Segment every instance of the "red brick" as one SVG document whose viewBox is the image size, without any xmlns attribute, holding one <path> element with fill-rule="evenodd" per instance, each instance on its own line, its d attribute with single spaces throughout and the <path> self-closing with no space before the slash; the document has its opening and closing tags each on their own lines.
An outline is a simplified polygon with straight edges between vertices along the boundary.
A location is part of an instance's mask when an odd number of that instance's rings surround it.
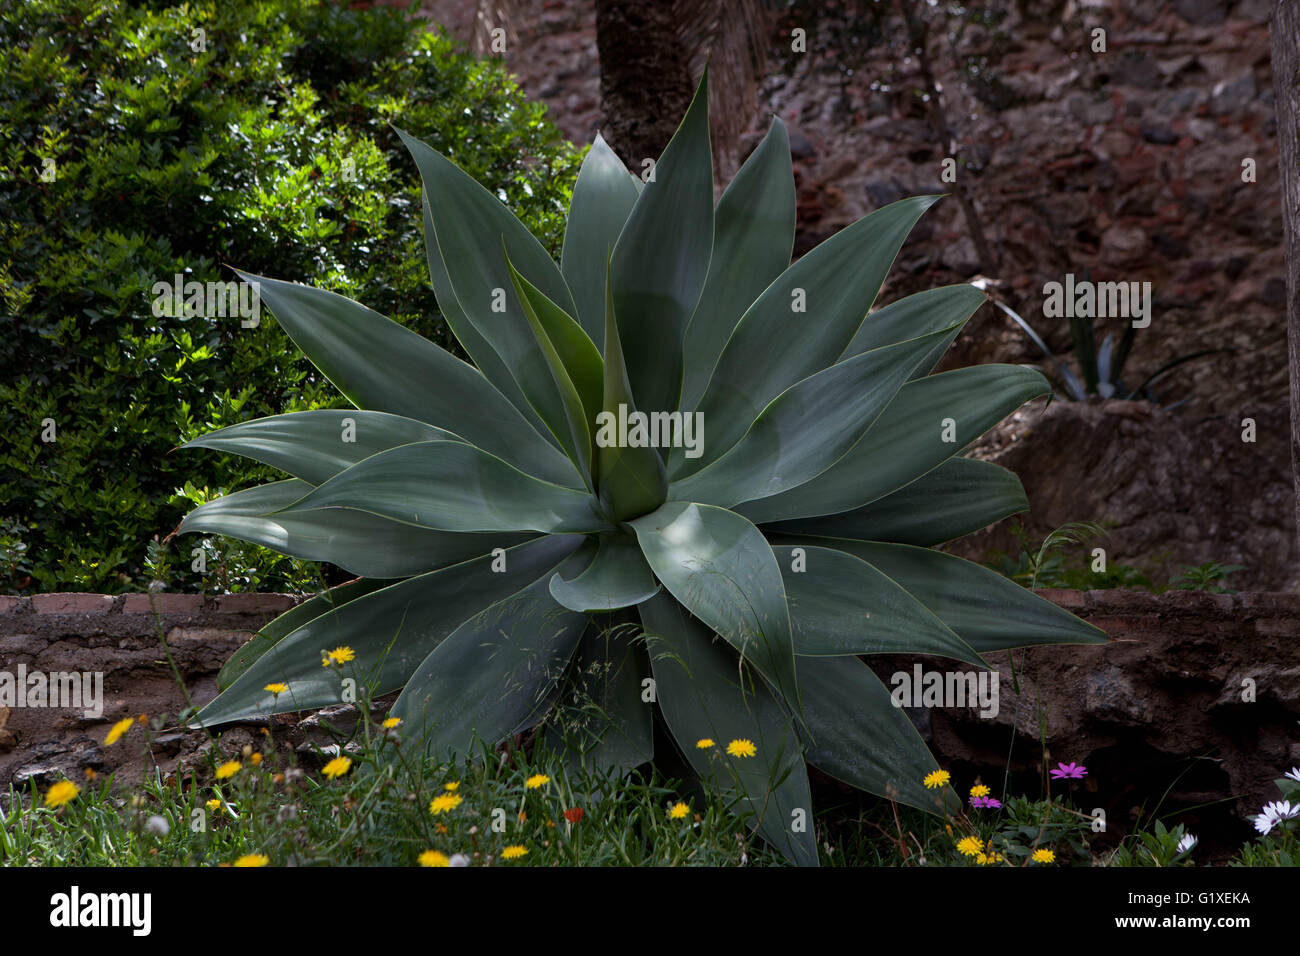
<svg viewBox="0 0 1300 956">
<path fill-rule="evenodd" d="M 37 595 L 31 598 L 37 614 L 106 614 L 113 606 L 114 596 L 89 593 L 52 593 Z"/>
<path fill-rule="evenodd" d="M 145 614 L 152 615 L 155 611 L 164 617 L 171 618 L 197 616 L 203 607 L 203 596 L 198 594 L 160 594 L 134 593 L 126 595 L 123 608 L 124 614 Z"/>
</svg>

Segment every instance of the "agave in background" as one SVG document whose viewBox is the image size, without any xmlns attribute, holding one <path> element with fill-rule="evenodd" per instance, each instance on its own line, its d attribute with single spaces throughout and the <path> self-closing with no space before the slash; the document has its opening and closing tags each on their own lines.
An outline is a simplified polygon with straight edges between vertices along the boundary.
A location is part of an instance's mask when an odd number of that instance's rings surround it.
<svg viewBox="0 0 1300 956">
<path fill-rule="evenodd" d="M 339 703 L 340 674 L 321 665 L 321 652 L 345 643 L 357 656 L 348 666 L 374 695 L 401 690 L 392 712 L 434 756 L 462 755 L 536 725 L 581 747 L 575 758 L 600 768 L 632 768 L 654 759 L 654 708 L 685 757 L 767 841 L 796 863 L 817 863 L 806 763 L 868 791 L 931 810 L 947 794 L 925 791 L 920 780 L 937 766 L 916 731 L 859 654 L 932 654 L 982 668 L 982 652 L 1034 644 L 1105 641 L 1102 633 L 989 570 L 931 548 L 1028 507 L 1018 478 L 997 466 L 956 456 L 967 444 L 1049 385 L 1035 370 L 993 365 L 928 374 L 984 296 L 969 284 L 924 291 L 867 314 L 903 241 L 935 196 L 898 201 L 858 221 L 790 265 L 796 203 L 786 131 L 778 119 L 714 206 L 705 81 L 646 185 L 597 137 L 576 182 L 559 266 L 502 203 L 435 150 L 403 134 L 423 178 L 430 275 L 443 313 L 474 367 L 356 302 L 309 287 L 259 278 L 262 301 L 315 364 L 357 408 L 277 415 L 213 432 L 189 445 L 243 454 L 287 472 L 289 479 L 222 497 L 191 512 L 181 529 L 233 535 L 305 559 L 329 561 L 362 577 L 312 599 L 269 624 L 222 670 L 220 695 L 195 718 L 208 725 Z M 600 413 L 698 413 L 706 428 L 699 450 L 597 441 Z M 752 741 L 753 756 L 727 754 L 730 740 Z"/>
</svg>

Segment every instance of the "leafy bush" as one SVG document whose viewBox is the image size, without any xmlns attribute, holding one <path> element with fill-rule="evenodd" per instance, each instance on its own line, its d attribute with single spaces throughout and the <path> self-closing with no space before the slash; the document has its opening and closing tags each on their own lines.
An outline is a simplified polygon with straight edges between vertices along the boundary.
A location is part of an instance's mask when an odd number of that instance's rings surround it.
<svg viewBox="0 0 1300 956">
<path fill-rule="evenodd" d="M 0 346 L 0 432 L 0 514 L 6 590 L 137 589 L 168 568 L 169 584 L 188 589 L 221 586 L 191 571 L 191 556 L 150 542 L 171 532 L 190 502 L 180 486 L 216 493 L 270 477 L 263 466 L 207 455 L 168 455 L 171 448 L 204 431 L 275 412 L 335 405 L 340 399 L 272 321 L 244 329 L 238 319 L 153 314 L 153 286 L 178 274 L 201 281 L 231 279 L 224 265 L 285 275 L 357 297 L 453 350 L 420 261 L 419 181 L 387 121 L 393 116 L 443 150 L 513 206 L 544 243 L 558 252 L 564 210 L 580 157 L 495 62 L 477 62 L 403 12 L 353 9 L 317 0 L 246 0 L 168 4 L 89 0 L 31 0 L 0 9 L 0 294 L 9 322 Z M 315 576 L 302 564 L 250 546 L 230 586 L 292 587 Z"/>
</svg>

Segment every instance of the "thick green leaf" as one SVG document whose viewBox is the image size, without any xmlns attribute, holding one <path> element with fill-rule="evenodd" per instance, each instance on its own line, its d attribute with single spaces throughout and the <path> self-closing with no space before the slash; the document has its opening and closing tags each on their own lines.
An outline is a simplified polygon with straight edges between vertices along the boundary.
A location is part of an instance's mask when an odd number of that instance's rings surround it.
<svg viewBox="0 0 1300 956">
<path fill-rule="evenodd" d="M 281 640 L 309 622 L 349 602 L 393 583 L 383 579 L 358 579 L 329 589 L 284 613 L 266 625 L 244 644 L 222 667 L 217 678 L 218 690 L 225 690 L 259 658 Z"/>
<path fill-rule="evenodd" d="M 595 418 L 601 409 L 603 384 L 602 359 L 585 332 L 556 305 L 520 274 L 507 259 L 512 284 L 550 371 L 552 383 L 561 398 L 567 430 L 556 436 L 567 453 L 587 478 L 589 490 L 595 491 L 595 474 L 593 470 L 592 433 Z"/>
<path fill-rule="evenodd" d="M 619 441 L 605 441 L 602 436 L 603 422 L 598 419 L 595 437 L 600 504 L 612 519 L 622 521 L 652 512 L 666 499 L 668 486 L 663 460 L 654 448 L 629 446 Z M 606 321 L 602 420 L 610 415 L 617 422 L 622 408 L 630 415 L 636 409 L 624 361 L 619 327 L 616 321 L 607 261 L 606 306 Z"/>
<path fill-rule="evenodd" d="M 928 774 L 940 768 L 904 711 L 894 706 L 888 690 L 865 663 L 853 658 L 801 659 L 799 677 L 804 693 L 812 739 L 806 752 L 807 761 L 835 778 L 880 796 L 934 813 L 959 812 L 962 801 L 950 787 L 930 791 L 921 783 Z"/>
<path fill-rule="evenodd" d="M 491 745 L 538 722 L 548 710 L 588 621 L 587 616 L 562 609 L 552 600 L 545 580 L 540 580 L 464 622 L 429 654 L 407 683 L 390 713 L 403 720 L 406 735 L 434 757 L 458 759 L 476 753 L 479 744 Z"/>
<path fill-rule="evenodd" d="M 697 620 L 688 617 L 668 595 L 660 594 L 639 608 L 650 653 L 659 706 L 670 731 L 697 774 L 735 804 L 732 810 L 789 860 L 800 865 L 818 865 L 808 778 L 800 744 L 791 720 L 762 681 Z M 725 751 L 732 740 L 749 740 L 757 750 L 752 757 L 732 756 Z M 696 745 L 699 740 L 712 739 L 716 745 L 703 750 Z"/>
<path fill-rule="evenodd" d="M 239 273 L 242 280 L 259 283 L 259 295 L 283 328 L 319 370 L 356 406 L 415 419 L 448 430 L 542 479 L 576 487 L 582 483 L 577 468 L 535 430 L 515 407 L 476 370 L 417 334 L 347 298 L 323 290 Z"/>
<path fill-rule="evenodd" d="M 217 533 L 260 545 L 303 560 L 326 561 L 365 577 L 400 578 L 461 562 L 490 552 L 494 547 L 510 547 L 533 536 L 526 534 L 464 534 L 420 528 L 358 510 L 339 508 L 289 512 L 282 511 L 312 491 L 312 485 L 295 478 L 226 495 L 197 507 L 186 516 L 178 531 Z"/>
<path fill-rule="evenodd" d="M 796 656 L 815 657 L 876 654 L 922 654 L 948 657 L 983 667 L 988 667 L 978 654 L 928 609 L 893 580 L 863 560 L 837 550 L 808 546 L 773 546 L 773 551 L 782 572 L 787 596 Z"/>
<path fill-rule="evenodd" d="M 582 543 L 579 536 L 549 536 L 508 549 L 503 555 L 479 558 L 402 581 L 356 599 L 308 621 L 268 649 L 224 692 L 195 716 L 195 725 L 213 725 L 276 713 L 328 706 L 344 701 L 342 678 L 354 679 L 358 695 L 364 684 L 375 696 L 400 689 L 439 643 L 470 617 L 537 581 L 544 587 L 550 572 Z M 341 646 L 351 647 L 356 659 L 338 669 L 322 667 L 322 652 Z M 285 683 L 289 689 L 278 697 L 263 689 L 270 683 Z"/>
<path fill-rule="evenodd" d="M 598 772 L 617 770 L 624 774 L 653 759 L 653 701 L 646 699 L 646 683 L 650 677 L 650 662 L 642 642 L 624 628 L 602 628 L 592 624 L 583 634 L 566 687 L 547 722 L 544 738 L 549 747 L 564 754 L 572 765 L 583 765 Z"/>
<path fill-rule="evenodd" d="M 1020 366 L 980 365 L 909 381 L 859 442 L 833 466 L 814 479 L 786 492 L 739 506 L 737 510 L 757 523 L 836 514 L 862 507 L 909 484 L 952 457 L 1025 402 L 1050 391 L 1050 386 L 1038 371 Z M 949 428 L 953 441 L 945 441 Z"/>
<path fill-rule="evenodd" d="M 946 553 L 908 545 L 819 537 L 808 537 L 773 534 L 773 543 L 833 548 L 861 558 L 897 582 L 936 615 L 981 655 L 990 651 L 1041 644 L 1080 643 L 1094 644 L 1108 642 L 1104 632 L 987 568 Z"/>
<path fill-rule="evenodd" d="M 712 258 L 706 283 L 686 332 L 684 350 L 684 376 L 680 408 L 685 411 L 694 410 L 702 396 L 721 351 L 747 307 L 790 265 L 795 229 L 796 199 L 787 132 L 780 118 L 774 117 L 769 132 L 742 166 L 717 203 Z"/>
<path fill-rule="evenodd" d="M 948 329 L 863 353 L 815 374 L 790 387 L 767 406 L 741 440 L 713 464 L 671 485 L 670 497 L 675 500 L 697 501 L 733 507 L 738 503 L 774 495 L 802 485 L 834 465 L 866 433 L 937 340 L 948 335 Z"/>
<path fill-rule="evenodd" d="M 620 159 L 598 133 L 583 163 L 574 187 L 565 232 L 561 259 L 563 276 L 574 298 L 579 323 L 599 349 L 604 349 L 606 263 L 637 199 L 639 179 L 630 175 Z"/>
<path fill-rule="evenodd" d="M 770 400 L 795 383 L 834 364 L 861 325 L 895 257 L 915 222 L 938 197 L 920 197 L 895 203 L 874 212 L 821 243 L 779 276 L 747 310 L 724 347 L 699 406 L 708 424 L 710 440 L 701 459 L 687 459 L 676 449 L 669 459 L 669 475 L 674 481 L 710 464 L 737 442 Z M 793 311 L 802 302 L 805 312 Z"/>
<path fill-rule="evenodd" d="M 647 412 L 677 410 L 682 380 L 682 346 L 687 324 L 698 301 L 708 273 L 713 239 L 713 169 L 709 139 L 707 69 L 683 120 L 654 169 L 654 178 L 640 193 L 614 249 L 612 261 L 613 298 L 631 390 L 638 408 Z"/>
<path fill-rule="evenodd" d="M 611 528 L 595 509 L 592 496 L 533 478 L 479 448 L 459 442 L 435 441 L 401 446 L 360 461 L 284 509 L 276 515 L 330 508 L 350 508 L 424 528 L 447 531 L 489 531 L 594 532 Z"/>
<path fill-rule="evenodd" d="M 797 534 L 807 534 L 909 544 L 926 547 L 943 543 L 984 528 L 1010 515 L 1027 511 L 1029 506 L 1023 487 L 1015 474 L 992 463 L 966 458 L 952 458 L 917 480 L 861 508 L 834 515 L 771 523 L 765 527 L 770 531 Z"/>
<path fill-rule="evenodd" d="M 721 508 L 689 502 L 668 502 L 652 513 L 630 522 L 646 559 L 661 583 L 682 605 L 731 644 L 767 678 L 793 709 L 798 709 L 790 622 L 780 568 L 761 532 L 741 516 Z"/>
<path fill-rule="evenodd" d="M 356 462 L 390 448 L 409 443 L 437 440 L 461 440 L 457 435 L 417 420 L 386 413 L 352 409 L 322 409 L 297 412 L 252 420 L 205 434 L 185 444 L 181 448 L 201 447 L 237 454 L 260 461 L 314 485 L 322 483 Z"/>
<path fill-rule="evenodd" d="M 918 378 L 930 373 L 965 323 L 987 299 L 979 289 L 969 284 L 959 284 L 923 291 L 896 301 L 868 315 L 841 356 L 840 361 L 861 353 L 943 329 L 950 329 L 950 334 L 935 342 L 931 351 L 919 364 L 911 377 Z"/>
<path fill-rule="evenodd" d="M 635 538 L 622 532 L 600 535 L 587 564 L 576 571 L 572 579 L 565 579 L 558 573 L 552 576 L 549 585 L 553 598 L 565 608 L 584 613 L 605 612 L 638 604 L 654 595 L 659 588 Z"/>
</svg>

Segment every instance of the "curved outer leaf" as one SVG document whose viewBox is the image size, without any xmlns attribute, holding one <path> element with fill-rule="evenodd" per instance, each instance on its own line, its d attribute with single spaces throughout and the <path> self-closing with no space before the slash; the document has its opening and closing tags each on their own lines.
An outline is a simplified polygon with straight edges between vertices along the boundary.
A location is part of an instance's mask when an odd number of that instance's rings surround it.
<svg viewBox="0 0 1300 956">
<path fill-rule="evenodd" d="M 658 452 L 653 448 L 624 446 L 617 442 L 601 444 L 599 428 L 596 434 L 597 447 L 596 451 L 599 482 L 598 495 L 600 504 L 611 518 L 621 521 L 649 513 L 662 504 L 666 497 L 668 488 L 664 463 Z M 619 327 L 616 320 L 607 260 L 605 352 L 604 357 L 603 411 L 617 419 L 620 406 L 626 406 L 628 414 L 636 410 L 624 361 Z"/>
<path fill-rule="evenodd" d="M 561 395 L 554 382 L 544 352 L 517 300 L 506 293 L 513 287 L 506 256 L 537 289 L 558 306 L 559 320 L 571 325 L 574 336 L 586 336 L 570 316 L 574 311 L 572 298 L 560 272 L 545 249 L 505 205 L 460 168 L 427 145 L 397 129 L 420 171 L 438 248 L 456 300 L 462 312 L 511 373 L 527 401 L 554 436 L 564 436 L 568 428 Z"/>
<path fill-rule="evenodd" d="M 798 710 L 797 686 L 794 677 L 795 666 L 789 616 L 780 569 L 765 538 L 749 521 L 725 509 L 689 502 L 669 502 L 652 513 L 630 522 L 646 559 L 660 581 L 682 605 L 731 644 L 769 680 L 793 709 Z"/>
<path fill-rule="evenodd" d="M 284 330 L 324 375 L 357 407 L 400 415 L 451 430 L 464 439 L 542 479 L 577 487 L 582 482 L 576 468 L 526 421 L 522 414 L 476 370 L 417 334 L 347 298 L 315 288 L 239 273 L 243 280 L 258 283 L 260 300 L 269 307 Z"/>
<path fill-rule="evenodd" d="M 965 368 L 919 379 L 904 385 L 890 405 L 856 445 L 833 466 L 809 482 L 784 493 L 739 506 L 737 510 L 757 523 L 834 514 L 854 510 L 905 486 L 952 457 L 1026 401 L 1050 391 L 1049 383 L 1037 371 L 1019 366 L 989 365 Z M 945 419 L 952 419 L 955 441 L 944 442 Z"/>
<path fill-rule="evenodd" d="M 661 594 L 639 607 L 650 653 L 658 701 L 668 728 L 696 772 L 737 804 L 735 812 L 790 861 L 815 867 L 818 861 L 808 780 L 801 746 L 791 721 L 763 682 L 754 678 L 748 667 L 738 667 L 736 659 L 699 621 L 687 617 L 669 595 Z M 747 739 L 756 746 L 754 757 L 733 757 L 724 752 L 729 741 Z M 715 747 L 701 750 L 695 744 L 706 737 L 717 742 Z M 804 827 L 797 833 L 792 824 L 801 817 Z"/>
<path fill-rule="evenodd" d="M 728 507 L 796 488 L 833 466 L 868 431 L 920 361 L 948 329 L 860 354 L 802 380 L 771 401 L 739 442 L 711 465 L 671 485 L 671 499 L 705 502 Z"/>
<path fill-rule="evenodd" d="M 913 546 L 832 538 L 773 534 L 774 543 L 833 548 L 862 559 L 896 581 L 979 653 L 1040 644 L 1074 643 L 1103 644 L 1109 640 L 1104 632 L 987 568 L 946 553 Z"/>
<path fill-rule="evenodd" d="M 431 652 L 408 681 L 390 713 L 403 720 L 408 736 L 419 741 L 427 753 L 441 759 L 459 759 L 474 752 L 477 743 L 495 745 L 500 739 L 534 725 L 547 711 L 589 620 L 584 615 L 562 609 L 551 599 L 545 580 L 541 580 L 467 620 Z"/>
<path fill-rule="evenodd" d="M 653 705 L 643 699 L 643 681 L 650 677 L 650 663 L 644 646 L 623 631 L 612 633 L 592 625 L 584 633 L 577 651 L 569 683 L 547 722 L 544 738 L 553 750 L 567 753 L 570 763 L 584 765 L 598 772 L 616 769 L 624 774 L 653 759 Z"/>
<path fill-rule="evenodd" d="M 341 679 L 336 669 L 321 667 L 321 652 L 343 645 L 353 648 L 355 660 L 343 666 L 343 675 L 368 684 L 375 696 L 401 688 L 436 646 L 470 617 L 536 581 L 544 585 L 549 572 L 582 543 L 579 536 L 552 536 L 531 541 L 505 551 L 505 571 L 492 571 L 492 557 L 479 558 L 406 580 L 358 598 L 309 621 L 273 645 L 228 688 L 194 717 L 194 725 L 212 725 L 276 713 L 327 706 L 343 701 Z M 287 683 L 289 690 L 277 697 L 264 690 L 267 683 Z"/>
<path fill-rule="evenodd" d="M 384 587 L 390 586 L 393 582 L 380 579 L 358 579 L 329 589 L 282 614 L 253 635 L 222 667 L 217 678 L 218 689 L 224 691 L 259 658 L 286 636 L 316 618 L 349 602 Z"/>
<path fill-rule="evenodd" d="M 894 581 L 866 562 L 842 551 L 802 545 L 803 570 L 795 571 L 791 545 L 772 548 L 781 569 L 787 594 L 796 655 L 802 658 L 875 654 L 922 654 L 948 657 L 986 668 L 986 662 L 926 607 Z"/>
<path fill-rule="evenodd" d="M 596 512 L 592 496 L 533 478 L 480 449 L 460 442 L 436 441 L 401 446 L 360 461 L 277 513 L 276 517 L 325 508 L 351 508 L 419 527 L 448 531 L 489 531 L 594 532 L 611 528 Z"/>
<path fill-rule="evenodd" d="M 552 447 L 559 449 L 558 442 L 528 402 L 506 364 L 469 320 L 456 297 L 438 244 L 427 194 L 422 189 L 422 205 L 426 253 L 431 279 L 440 311 L 454 335 L 474 364 L 490 382 Z"/>
<path fill-rule="evenodd" d="M 685 334 L 683 388 L 679 406 L 684 412 L 696 409 L 719 356 L 745 309 L 790 265 L 795 230 L 796 198 L 787 131 L 779 117 L 774 117 L 768 133 L 739 170 L 717 203 L 712 257 L 706 282 Z"/>
<path fill-rule="evenodd" d="M 555 436 L 586 478 L 589 490 L 596 491 L 591 428 L 601 408 L 603 384 L 602 359 L 589 338 L 562 310 L 517 272 L 507 258 L 507 264 L 514 290 L 546 362 L 553 385 L 561 400 L 567 430 Z"/>
<path fill-rule="evenodd" d="M 918 218 L 939 197 L 917 197 L 892 204 L 868 215 L 820 244 L 781 274 L 745 312 L 723 350 L 699 405 L 712 436 L 702 458 L 688 460 L 676 449 L 669 461 L 669 476 L 676 481 L 714 461 L 736 443 L 765 406 L 791 385 L 832 365 L 852 339 L 868 311 L 895 256 Z M 799 294 L 803 294 L 806 313 L 793 312 Z"/>
<path fill-rule="evenodd" d="M 936 342 L 931 352 L 918 365 L 911 378 L 920 378 L 930 373 L 962 326 L 987 300 L 983 292 L 971 284 L 959 284 L 927 290 L 902 298 L 868 315 L 841 356 L 840 361 L 885 345 L 918 337 L 929 332 L 947 329 L 951 331 L 950 335 Z"/>
<path fill-rule="evenodd" d="M 381 578 L 400 578 L 461 562 L 490 552 L 495 547 L 510 547 L 533 536 L 525 534 L 460 534 L 415 527 L 359 510 L 336 508 L 295 512 L 281 511 L 312 491 L 312 485 L 295 478 L 230 494 L 201 505 L 187 515 L 178 531 L 216 533 L 255 543 L 304 560 L 327 561 L 361 576 Z"/>
<path fill-rule="evenodd" d="M 706 280 L 713 241 L 713 170 L 709 139 L 707 68 L 685 116 L 654 169 L 654 179 L 641 191 L 612 254 L 613 298 L 632 394 L 639 409 L 649 412 L 677 410 L 682 378 L 682 346 L 686 327 Z"/>
<path fill-rule="evenodd" d="M 237 454 L 260 461 L 314 485 L 322 483 L 358 461 L 390 448 L 409 443 L 437 440 L 463 440 L 452 433 L 416 420 L 386 413 L 354 409 L 320 409 L 272 416 L 248 421 L 205 434 L 183 445 L 182 449 L 201 447 Z M 345 440 L 349 420 L 351 441 Z"/>
<path fill-rule="evenodd" d="M 877 795 L 934 813 L 958 812 L 962 801 L 950 787 L 931 792 L 922 785 L 924 777 L 940 768 L 904 711 L 894 706 L 887 689 L 866 664 L 854 658 L 818 658 L 801 661 L 799 677 L 807 704 L 809 726 L 813 737 L 805 755 L 808 762 L 840 780 Z"/>
<path fill-rule="evenodd" d="M 605 612 L 638 604 L 654 595 L 659 588 L 635 538 L 628 534 L 601 534 L 597 548 L 587 564 L 569 580 L 557 573 L 550 578 L 549 589 L 554 599 L 565 608 L 584 613 Z"/>
<path fill-rule="evenodd" d="M 1015 474 L 995 464 L 970 458 L 952 458 L 917 480 L 863 507 L 835 515 L 776 522 L 765 526 L 770 532 L 818 535 L 907 544 L 928 547 L 948 541 L 987 527 L 1010 515 L 1027 511 L 1029 506 L 1023 487 Z"/>
<path fill-rule="evenodd" d="M 563 243 L 561 262 L 562 274 L 574 298 L 579 323 L 599 349 L 604 349 L 605 295 L 606 265 L 610 250 L 615 246 L 639 194 L 636 184 L 641 181 L 630 174 L 620 159 L 598 133 L 582 165 L 573 190 Z"/>
</svg>

